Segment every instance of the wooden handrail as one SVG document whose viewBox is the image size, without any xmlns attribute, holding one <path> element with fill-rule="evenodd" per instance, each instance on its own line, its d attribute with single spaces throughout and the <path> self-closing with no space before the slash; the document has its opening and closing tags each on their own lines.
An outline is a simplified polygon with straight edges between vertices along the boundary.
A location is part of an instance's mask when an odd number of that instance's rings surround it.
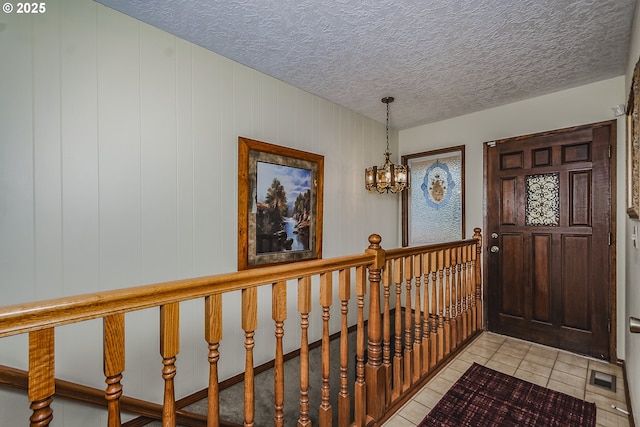
<svg viewBox="0 0 640 427">
<path fill-rule="evenodd" d="M 362 254 L 323 260 L 302 261 L 295 264 L 295 269 L 288 265 L 281 265 L 183 280 L 173 281 L 141 286 L 26 303 L 0 307 L 0 338 L 63 325 L 159 306 L 166 304 L 194 299 L 254 287 L 279 281 L 285 281 L 303 276 L 312 276 L 328 271 L 333 271 L 356 266 L 365 266 L 373 262 L 374 256 L 369 254 Z"/>
<path fill-rule="evenodd" d="M 314 260 L 229 273 L 15 305 L 0 308 L 0 338 L 20 334 L 29 334 L 29 368 L 27 386 L 32 411 L 31 426 L 46 427 L 53 418 L 51 403 L 59 382 L 53 377 L 55 327 L 98 318 L 103 318 L 104 372 L 107 389 L 96 393 L 103 397 L 108 411 L 108 427 L 121 426 L 120 413 L 132 401 L 123 396 L 125 313 L 155 307 L 160 307 L 160 353 L 163 368 L 158 370 L 164 381 L 163 404 L 152 409 L 161 411 L 163 426 L 174 426 L 182 420 L 188 425 L 220 426 L 218 365 L 222 362 L 219 349 L 222 338 L 222 294 L 241 291 L 241 319 L 237 332 L 244 335 L 244 426 L 255 426 L 254 351 L 258 312 L 258 286 L 271 286 L 272 317 L 275 334 L 274 426 L 282 426 L 294 420 L 285 420 L 284 405 L 283 326 L 287 316 L 287 280 L 298 280 L 297 308 L 300 324 L 300 394 L 298 427 L 311 426 L 311 413 L 318 415 L 318 426 L 329 427 L 337 419 L 339 426 L 367 426 L 383 420 L 391 409 L 407 396 L 482 328 L 481 241 L 480 229 L 475 229 L 474 239 L 386 251 L 382 248 L 380 235 L 370 235 L 368 247 L 363 254 L 323 260 Z M 176 362 L 180 349 L 180 302 L 203 299 L 205 329 L 203 355 L 209 362 L 207 416 L 191 418 L 179 409 L 175 397 L 174 378 L 179 375 Z M 312 407 L 309 398 L 309 352 L 308 333 L 313 298 L 319 302 L 322 326 L 322 362 L 320 390 L 322 399 Z M 330 382 L 330 320 L 333 306 L 338 306 L 342 336 L 340 342 L 340 387 L 336 409 L 332 405 Z M 349 349 L 346 335 L 350 301 L 356 304 L 356 341 L 354 349 Z M 347 372 L 350 359 L 355 365 L 355 382 L 350 390 Z M 319 293 L 312 297 L 312 277 L 319 282 Z M 395 337 L 391 335 L 392 307 L 395 311 Z M 333 292 L 333 282 L 337 278 L 338 293 Z M 351 289 L 352 276 L 355 280 L 353 297 Z M 369 295 L 367 316 L 364 309 Z M 355 360 L 349 357 L 355 351 Z"/>
</svg>

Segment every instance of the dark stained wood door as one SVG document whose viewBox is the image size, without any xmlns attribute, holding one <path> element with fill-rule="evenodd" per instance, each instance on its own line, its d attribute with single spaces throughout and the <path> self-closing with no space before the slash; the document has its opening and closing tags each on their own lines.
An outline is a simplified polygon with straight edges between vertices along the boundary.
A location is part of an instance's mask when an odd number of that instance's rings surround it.
<svg viewBox="0 0 640 427">
<path fill-rule="evenodd" d="M 607 360 L 610 356 L 611 305 L 610 300 L 612 258 L 610 254 L 612 205 L 611 157 L 615 139 L 615 121 L 485 143 L 487 191 L 485 250 L 484 255 L 487 259 L 488 330 Z"/>
</svg>

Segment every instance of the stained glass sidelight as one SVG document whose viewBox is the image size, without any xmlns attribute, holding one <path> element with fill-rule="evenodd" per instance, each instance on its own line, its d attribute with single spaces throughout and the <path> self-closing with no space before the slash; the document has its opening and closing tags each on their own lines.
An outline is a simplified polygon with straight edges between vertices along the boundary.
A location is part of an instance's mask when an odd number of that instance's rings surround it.
<svg viewBox="0 0 640 427">
<path fill-rule="evenodd" d="M 560 219 L 559 196 L 559 174 L 554 173 L 549 174 L 531 175 L 526 177 L 526 196 L 525 217 L 527 226 L 558 226 Z"/>
</svg>

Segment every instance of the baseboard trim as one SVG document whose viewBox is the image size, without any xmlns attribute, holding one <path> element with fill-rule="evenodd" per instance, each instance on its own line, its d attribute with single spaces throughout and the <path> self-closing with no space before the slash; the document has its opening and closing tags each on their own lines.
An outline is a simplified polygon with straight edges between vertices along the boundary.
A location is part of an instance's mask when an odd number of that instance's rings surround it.
<svg viewBox="0 0 640 427">
<path fill-rule="evenodd" d="M 629 419 L 629 423 L 630 427 L 635 427 L 633 409 L 631 404 L 631 400 L 629 392 L 629 387 L 626 368 L 625 361 L 617 358 L 617 364 L 622 367 L 625 393 L 625 397 L 627 409 L 629 413 L 628 417 Z"/>
</svg>

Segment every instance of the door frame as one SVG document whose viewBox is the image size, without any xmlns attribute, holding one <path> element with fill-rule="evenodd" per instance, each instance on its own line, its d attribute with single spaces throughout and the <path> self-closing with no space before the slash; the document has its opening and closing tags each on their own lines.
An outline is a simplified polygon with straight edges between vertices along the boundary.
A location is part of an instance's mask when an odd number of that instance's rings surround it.
<svg viewBox="0 0 640 427">
<path fill-rule="evenodd" d="M 485 235 L 482 244 L 483 288 L 483 316 L 482 323 L 483 329 L 488 330 L 488 285 L 489 281 L 488 274 L 488 248 L 489 236 L 485 234 L 488 233 L 488 199 L 487 195 L 488 183 L 488 148 L 496 144 L 520 140 L 526 138 L 546 136 L 588 128 L 592 128 L 606 126 L 610 126 L 610 143 L 609 147 L 610 169 L 610 176 L 609 180 L 611 200 L 610 207 L 610 232 L 609 259 L 610 267 L 609 290 L 609 313 L 610 317 L 609 338 L 609 361 L 617 364 L 617 254 L 616 248 L 617 244 L 616 232 L 617 228 L 617 161 L 616 157 L 617 149 L 617 119 L 606 121 L 523 135 L 483 142 L 483 227 Z"/>
</svg>

